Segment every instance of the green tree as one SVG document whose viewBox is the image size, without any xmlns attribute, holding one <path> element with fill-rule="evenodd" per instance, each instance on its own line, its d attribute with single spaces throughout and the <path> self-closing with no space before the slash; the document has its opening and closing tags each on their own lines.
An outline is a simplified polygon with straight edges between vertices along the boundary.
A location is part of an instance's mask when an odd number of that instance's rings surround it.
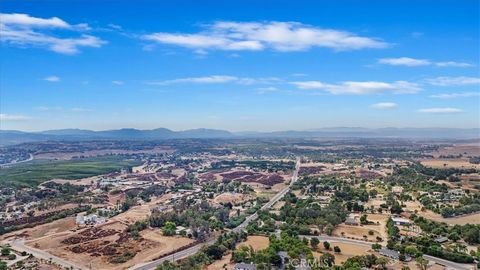
<svg viewBox="0 0 480 270">
<path fill-rule="evenodd" d="M 430 262 L 421 256 L 416 258 L 416 262 L 417 266 L 421 269 L 419 270 L 427 270 L 428 262 Z"/>
<path fill-rule="evenodd" d="M 380 244 L 376 243 L 372 244 L 372 249 L 376 251 L 380 250 L 382 247 Z"/>
<path fill-rule="evenodd" d="M 164 235 L 167 236 L 171 236 L 175 234 L 175 232 L 176 226 L 174 222 L 168 221 L 167 221 L 163 227 L 162 230 Z"/>
<path fill-rule="evenodd" d="M 10 248 L 6 247 L 2 247 L 1 251 L 1 255 L 4 256 L 8 256 L 11 252 Z"/>
<path fill-rule="evenodd" d="M 330 243 L 328 241 L 324 241 L 323 244 L 323 245 L 326 250 L 330 250 Z"/>
<path fill-rule="evenodd" d="M 335 261 L 335 256 L 329 253 L 325 253 L 319 258 L 321 263 L 326 266 L 328 267 L 332 267 L 334 265 Z"/>
<path fill-rule="evenodd" d="M 320 243 L 319 239 L 316 237 L 314 237 L 310 239 L 310 243 L 313 249 L 317 249 L 318 248 L 318 244 Z"/>
</svg>

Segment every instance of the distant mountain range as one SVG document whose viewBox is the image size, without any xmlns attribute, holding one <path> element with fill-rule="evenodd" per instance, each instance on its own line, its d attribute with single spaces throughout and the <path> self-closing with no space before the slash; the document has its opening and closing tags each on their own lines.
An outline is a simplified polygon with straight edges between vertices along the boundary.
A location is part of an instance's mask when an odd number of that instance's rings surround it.
<svg viewBox="0 0 480 270">
<path fill-rule="evenodd" d="M 293 130 L 289 131 L 263 132 L 231 132 L 223 130 L 209 129 L 193 129 L 181 131 L 173 131 L 169 129 L 162 128 L 147 130 L 143 130 L 128 128 L 113 130 L 96 131 L 79 129 L 68 129 L 52 130 L 37 132 L 27 132 L 11 130 L 0 130 L 0 145 L 4 145 L 35 141 L 58 140 L 80 140 L 103 139 L 138 140 L 175 139 L 200 138 L 313 138 L 317 137 L 322 138 L 385 138 L 440 139 L 476 139 L 480 138 L 480 128 L 465 129 L 447 128 L 376 128 L 378 129 L 347 127 L 339 127 L 337 128 L 326 128 L 303 131 L 297 131 Z"/>
</svg>

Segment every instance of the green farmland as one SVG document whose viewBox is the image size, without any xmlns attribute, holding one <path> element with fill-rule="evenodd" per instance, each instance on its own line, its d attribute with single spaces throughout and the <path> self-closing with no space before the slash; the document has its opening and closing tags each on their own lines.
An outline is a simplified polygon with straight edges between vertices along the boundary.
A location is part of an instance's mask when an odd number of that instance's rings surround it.
<svg viewBox="0 0 480 270">
<path fill-rule="evenodd" d="M 98 157 L 96 158 L 91 158 L 77 159 L 65 161 L 51 161 L 41 160 L 5 168 L 0 168 L 0 186 L 10 185 L 19 187 L 36 186 L 46 181 L 53 179 L 78 179 L 118 171 L 122 168 L 140 165 L 141 161 L 127 159 L 120 157 Z"/>
</svg>

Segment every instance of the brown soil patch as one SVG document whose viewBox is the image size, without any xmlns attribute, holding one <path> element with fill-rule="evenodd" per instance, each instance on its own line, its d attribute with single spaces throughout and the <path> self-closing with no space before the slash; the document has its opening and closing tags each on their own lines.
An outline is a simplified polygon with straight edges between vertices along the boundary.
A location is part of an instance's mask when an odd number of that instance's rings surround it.
<svg viewBox="0 0 480 270">
<path fill-rule="evenodd" d="M 458 159 L 428 159 L 422 160 L 420 161 L 422 165 L 429 167 L 436 168 L 453 168 L 472 169 L 480 169 L 480 164 L 473 164 L 468 161 L 468 159 L 462 158 Z"/>
<path fill-rule="evenodd" d="M 370 248 L 362 246 L 352 244 L 348 244 L 333 242 L 331 242 L 331 250 L 328 251 L 324 249 L 322 245 L 319 245 L 319 247 L 317 251 L 313 252 L 314 257 L 318 259 L 324 252 L 330 253 L 334 255 L 335 257 L 335 264 L 338 265 L 342 264 L 344 262 L 349 258 L 359 255 L 365 255 L 369 253 L 370 249 Z M 334 246 L 338 246 L 342 252 L 338 253 L 333 252 L 333 248 Z"/>
<path fill-rule="evenodd" d="M 231 262 L 231 260 L 232 254 L 230 253 L 226 255 L 220 260 L 218 260 L 209 265 L 204 268 L 206 270 L 212 270 L 225 269 L 230 270 L 234 268 L 234 263 Z"/>
<path fill-rule="evenodd" d="M 238 205 L 243 203 L 254 199 L 254 197 L 248 194 L 237 193 L 233 193 L 227 192 L 228 193 L 223 193 L 215 197 L 214 201 L 217 203 L 226 203 L 230 202 L 234 205 Z"/>
<path fill-rule="evenodd" d="M 241 247 L 241 246 L 245 246 L 250 247 L 250 246 L 255 250 L 262 250 L 268 247 L 269 243 L 269 238 L 265 236 L 248 236 L 246 241 L 241 243 L 238 246 L 237 244 L 237 249 Z"/>
<path fill-rule="evenodd" d="M 366 239 L 362 236 L 367 236 L 367 239 L 371 241 L 376 242 L 376 237 L 378 236 L 384 238 L 384 233 L 383 235 L 380 231 L 382 230 L 382 226 L 376 225 L 353 226 L 348 225 L 344 224 L 339 224 L 335 229 L 333 233 L 334 235 L 338 236 L 342 236 L 342 232 L 344 232 L 344 236 L 347 237 L 358 239 Z M 368 233 L 371 229 L 374 233 L 373 235 L 369 235 Z"/>
<path fill-rule="evenodd" d="M 437 214 L 429 210 L 422 212 L 421 211 L 421 215 L 428 219 L 430 219 L 439 222 L 444 222 L 450 225 L 454 225 L 456 224 L 460 225 L 471 224 L 480 224 L 480 213 L 478 213 L 462 216 L 450 218 L 444 218 L 439 214 Z"/>
</svg>

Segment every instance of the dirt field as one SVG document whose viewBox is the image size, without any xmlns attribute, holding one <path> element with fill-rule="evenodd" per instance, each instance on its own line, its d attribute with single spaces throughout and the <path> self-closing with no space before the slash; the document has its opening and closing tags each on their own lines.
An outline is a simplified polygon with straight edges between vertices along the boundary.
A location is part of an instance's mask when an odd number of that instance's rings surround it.
<svg viewBox="0 0 480 270">
<path fill-rule="evenodd" d="M 365 208 L 370 208 L 372 205 L 376 209 L 380 207 L 380 205 L 385 204 L 386 202 L 385 200 L 377 199 L 371 199 L 366 203 L 364 204 Z"/>
<path fill-rule="evenodd" d="M 403 268 L 401 267 L 407 266 L 412 270 L 420 270 L 415 261 L 411 261 L 407 263 L 405 262 L 401 262 L 397 261 L 390 265 L 388 269 L 396 270 L 400 270 Z M 426 269 L 431 270 L 442 270 L 447 269 L 443 266 L 438 264 L 433 264 Z"/>
<path fill-rule="evenodd" d="M 247 194 L 236 193 L 226 192 L 228 193 L 223 193 L 215 197 L 214 201 L 217 203 L 226 203 L 230 202 L 234 205 L 238 205 L 251 200 L 256 199 L 252 196 Z"/>
<path fill-rule="evenodd" d="M 468 161 L 469 160 L 464 158 L 461 158 L 457 159 L 426 159 L 420 160 L 420 163 L 425 166 L 435 168 L 451 168 L 476 169 L 480 169 L 480 164 L 473 164 Z"/>
<path fill-rule="evenodd" d="M 285 201 L 279 201 L 273 205 L 272 209 L 276 210 L 280 210 L 285 204 Z"/>
<path fill-rule="evenodd" d="M 370 249 L 370 248 L 357 245 L 347 244 L 341 243 L 331 242 L 331 250 L 329 251 L 325 250 L 322 245 L 319 245 L 319 247 L 317 251 L 313 252 L 313 254 L 315 258 L 319 258 L 322 254 L 323 252 L 327 252 L 333 254 L 335 257 L 335 265 L 339 265 L 346 261 L 347 259 L 357 255 L 365 255 L 369 253 Z M 340 247 L 341 253 L 334 253 L 333 251 L 333 247 L 338 245 L 339 249 Z"/>
<path fill-rule="evenodd" d="M 218 260 L 213 263 L 209 265 L 204 269 L 208 270 L 212 270 L 225 269 L 230 270 L 234 269 L 234 263 L 231 262 L 231 260 L 232 254 L 230 253 L 226 255 L 220 260 Z"/>
<path fill-rule="evenodd" d="M 269 241 L 268 237 L 262 236 L 248 236 L 246 241 L 238 245 L 237 244 L 237 249 L 241 247 L 241 246 L 245 246 L 250 247 L 250 246 L 255 250 L 260 250 L 264 249 L 268 247 Z"/>
<path fill-rule="evenodd" d="M 368 236 L 367 237 L 368 240 L 376 242 L 376 238 L 377 236 L 381 237 L 385 240 L 385 234 L 381 232 L 383 229 L 383 227 L 379 225 L 372 225 L 356 226 L 352 226 L 344 224 L 341 224 L 337 226 L 333 232 L 333 235 L 338 236 L 342 236 L 342 232 L 344 233 L 344 237 L 349 237 L 359 239 L 365 239 L 364 236 Z M 373 236 L 368 234 L 368 233 L 370 230 L 374 232 Z"/>
<path fill-rule="evenodd" d="M 112 218 L 112 220 L 119 221 L 122 223 L 128 223 L 130 224 L 144 219 L 150 215 L 150 206 L 145 204 L 140 206 L 135 206 L 131 208 L 126 212 L 120 214 Z"/>
<path fill-rule="evenodd" d="M 473 224 L 480 224 L 480 213 L 476 213 L 474 214 L 457 217 L 449 218 L 444 218 L 439 214 L 437 214 L 429 210 L 428 210 L 424 212 L 421 212 L 424 217 L 435 221 L 442 222 L 453 225 L 458 224 L 458 225 Z"/>
<path fill-rule="evenodd" d="M 160 230 L 145 229 L 140 234 L 144 240 L 138 241 L 131 238 L 122 241 L 122 233 L 127 226 L 117 221 L 114 221 L 94 228 L 101 231 L 97 235 L 89 236 L 83 232 L 93 229 L 86 228 L 79 230 L 78 233 L 69 231 L 61 233 L 55 233 L 43 237 L 35 238 L 30 237 L 26 244 L 46 251 L 75 263 L 96 269 L 125 269 L 136 264 L 154 259 L 166 253 L 193 242 L 195 240 L 184 237 L 167 237 L 163 236 Z M 113 243 L 117 243 L 117 254 L 128 250 L 136 253 L 133 258 L 124 263 L 115 264 L 108 261 L 113 257 L 102 252 L 106 248 Z M 75 251 L 76 246 L 86 251 Z M 38 234 L 46 230 L 44 229 L 35 233 Z M 60 222 L 57 226 L 61 226 Z"/>
<path fill-rule="evenodd" d="M 407 207 L 403 207 L 407 210 L 413 212 L 416 210 L 419 212 L 421 212 L 422 206 L 420 202 L 416 201 L 405 201 L 407 202 L 403 202 L 406 206 Z"/>
<path fill-rule="evenodd" d="M 23 237 L 27 237 L 27 239 L 34 239 L 42 237 L 48 237 L 54 234 L 69 234 L 71 229 L 72 230 L 76 228 L 75 221 L 75 217 L 69 217 L 57 220 L 53 222 L 37 226 L 33 228 L 29 228 L 9 233 L 4 235 L 0 237 L 1 240 L 6 239 L 16 235 L 22 235 Z"/>
<path fill-rule="evenodd" d="M 436 151 L 429 153 L 436 157 L 438 157 L 441 155 L 445 156 L 452 155 L 460 155 L 460 154 L 464 156 L 479 156 L 480 154 L 480 142 L 471 142 L 473 143 L 457 144 L 451 146 L 447 146 L 441 147 Z"/>
</svg>

